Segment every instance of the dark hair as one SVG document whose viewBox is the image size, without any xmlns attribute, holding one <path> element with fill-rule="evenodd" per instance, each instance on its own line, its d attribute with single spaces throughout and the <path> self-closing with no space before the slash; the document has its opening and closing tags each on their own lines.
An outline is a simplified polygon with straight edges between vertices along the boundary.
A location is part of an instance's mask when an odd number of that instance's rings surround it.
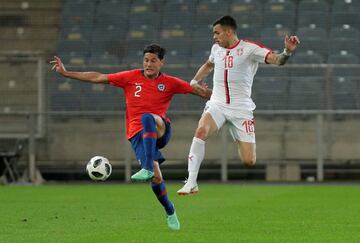
<svg viewBox="0 0 360 243">
<path fill-rule="evenodd" d="M 226 15 L 218 19 L 213 23 L 213 27 L 218 24 L 222 25 L 220 26 L 225 26 L 229 27 L 235 31 L 237 29 L 237 25 L 235 19 L 232 17 L 228 15 Z"/>
<path fill-rule="evenodd" d="M 146 46 L 145 47 L 143 51 L 143 55 L 145 55 L 147 53 L 151 53 L 156 54 L 159 58 L 161 60 L 163 59 L 166 53 L 166 50 L 162 47 L 157 44 L 150 44 Z"/>
</svg>

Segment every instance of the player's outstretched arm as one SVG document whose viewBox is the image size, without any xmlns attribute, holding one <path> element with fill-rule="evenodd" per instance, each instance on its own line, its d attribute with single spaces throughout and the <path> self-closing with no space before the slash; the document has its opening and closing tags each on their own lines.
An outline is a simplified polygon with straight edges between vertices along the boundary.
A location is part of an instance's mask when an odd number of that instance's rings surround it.
<svg viewBox="0 0 360 243">
<path fill-rule="evenodd" d="M 107 75 L 97 72 L 79 72 L 67 71 L 64 65 L 59 57 L 55 56 L 54 55 L 54 59 L 50 61 L 50 64 L 53 64 L 52 70 L 54 70 L 59 73 L 63 76 L 69 78 L 75 79 L 88 82 L 97 83 L 108 83 Z"/>
<path fill-rule="evenodd" d="M 193 94 L 200 96 L 204 98 L 210 98 L 211 94 L 212 94 L 212 90 L 208 88 L 206 84 L 201 81 L 202 80 L 207 76 L 210 74 L 214 67 L 214 64 L 209 61 L 208 61 L 202 65 L 197 72 L 193 79 L 194 80 L 191 80 L 190 84 L 193 88 Z"/>
<path fill-rule="evenodd" d="M 197 72 L 192 81 L 192 83 L 196 82 L 197 81 L 203 80 L 204 78 L 210 74 L 214 67 L 214 64 L 209 61 L 208 61 L 202 65 Z"/>
<path fill-rule="evenodd" d="M 272 53 L 267 56 L 266 62 L 272 64 L 280 65 L 284 65 L 290 57 L 300 43 L 300 41 L 298 37 L 296 36 L 290 36 L 286 35 L 284 41 L 285 47 L 283 52 L 279 54 Z"/>
</svg>

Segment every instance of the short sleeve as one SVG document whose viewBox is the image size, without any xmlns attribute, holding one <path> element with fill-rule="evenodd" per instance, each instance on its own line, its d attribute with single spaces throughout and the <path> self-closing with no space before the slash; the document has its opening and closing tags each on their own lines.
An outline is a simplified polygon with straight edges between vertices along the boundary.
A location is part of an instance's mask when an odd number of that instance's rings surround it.
<svg viewBox="0 0 360 243">
<path fill-rule="evenodd" d="M 263 46 L 256 44 L 251 44 L 253 48 L 252 56 L 252 60 L 256 62 L 262 63 L 266 63 L 266 59 L 269 54 L 272 53 L 272 50 L 264 46 Z"/>
<path fill-rule="evenodd" d="M 214 54 L 216 47 L 214 44 L 211 49 L 211 51 L 208 61 L 211 61 L 209 62 L 214 63 L 214 60 L 215 54 Z"/>
<path fill-rule="evenodd" d="M 128 77 L 131 75 L 132 71 L 124 71 L 120 72 L 106 75 L 110 84 L 116 86 L 120 87 L 124 87 L 125 86 L 129 79 Z"/>
<path fill-rule="evenodd" d="M 171 79 L 173 90 L 174 93 L 178 93 L 182 94 L 191 93 L 193 92 L 193 89 L 189 83 L 181 79 L 175 77 L 169 76 L 167 77 L 170 79 Z"/>
</svg>

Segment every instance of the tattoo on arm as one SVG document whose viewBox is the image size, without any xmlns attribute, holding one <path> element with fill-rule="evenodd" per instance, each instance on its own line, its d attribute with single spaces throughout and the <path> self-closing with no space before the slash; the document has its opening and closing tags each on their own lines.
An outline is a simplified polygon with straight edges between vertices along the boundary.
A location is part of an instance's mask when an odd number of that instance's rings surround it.
<svg viewBox="0 0 360 243">
<path fill-rule="evenodd" d="M 277 59 L 278 59 L 277 61 L 278 65 L 284 65 L 290 57 L 291 55 L 291 53 L 286 52 L 286 50 L 283 51 L 283 52 L 279 54 Z"/>
</svg>

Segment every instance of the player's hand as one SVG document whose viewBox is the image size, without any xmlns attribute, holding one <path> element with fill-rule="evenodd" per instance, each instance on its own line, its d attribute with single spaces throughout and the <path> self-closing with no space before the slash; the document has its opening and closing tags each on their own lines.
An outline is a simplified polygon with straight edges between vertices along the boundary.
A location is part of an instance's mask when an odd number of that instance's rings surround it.
<svg viewBox="0 0 360 243">
<path fill-rule="evenodd" d="M 196 84 L 190 85 L 193 87 L 194 93 L 204 98 L 210 98 L 211 94 L 212 94 L 212 90 L 208 88 L 207 84 L 202 81 L 201 81 Z"/>
<path fill-rule="evenodd" d="M 53 64 L 52 70 L 54 70 L 59 73 L 63 75 L 64 73 L 65 75 L 66 71 L 65 67 L 62 62 L 60 58 L 56 56 L 54 56 L 54 58 L 51 62 L 50 60 L 50 64 Z"/>
<path fill-rule="evenodd" d="M 290 36 L 286 35 L 284 40 L 285 48 L 288 52 L 293 52 L 297 47 L 300 43 L 300 41 L 298 37 L 296 36 Z"/>
<path fill-rule="evenodd" d="M 199 81 L 198 85 L 199 84 L 203 89 L 208 89 L 208 87 L 207 83 L 203 82 L 204 81 Z"/>
</svg>

